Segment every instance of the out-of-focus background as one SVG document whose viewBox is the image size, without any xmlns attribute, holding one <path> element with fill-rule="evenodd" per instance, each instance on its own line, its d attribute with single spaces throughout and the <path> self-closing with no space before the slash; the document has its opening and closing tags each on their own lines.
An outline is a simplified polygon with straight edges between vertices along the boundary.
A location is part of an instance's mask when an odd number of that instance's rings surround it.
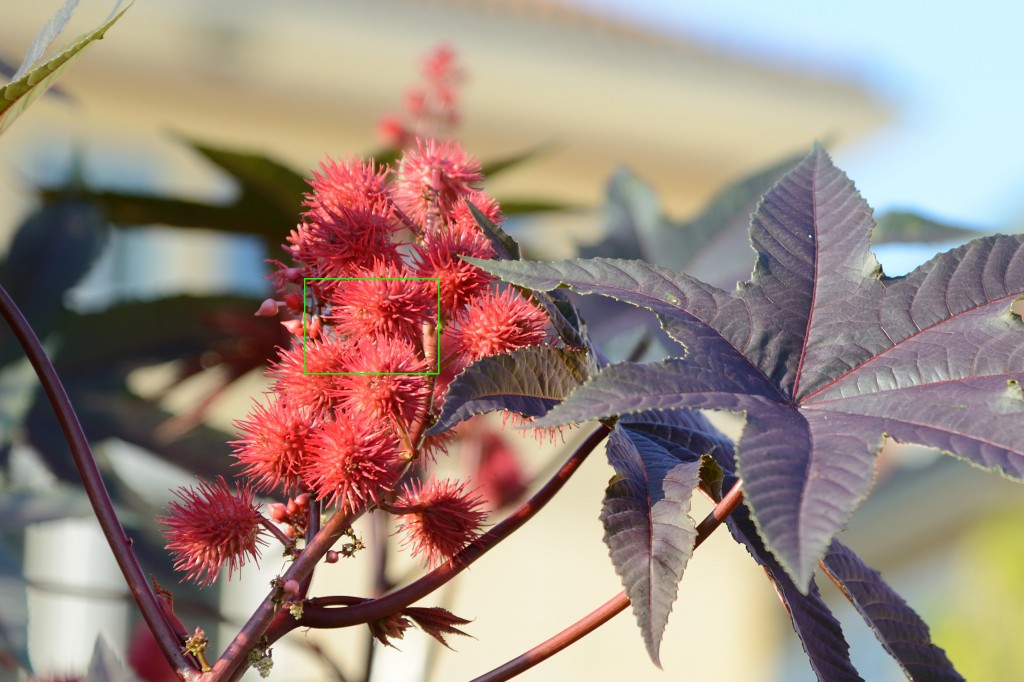
<svg viewBox="0 0 1024 682">
<path fill-rule="evenodd" d="M 1024 48 L 1015 33 L 1024 11 L 1004 2 L 937 6 L 933 3 L 675 2 L 648 0 L 310 0 L 286 3 L 269 0 L 138 0 L 121 21 L 59 80 L 59 92 L 38 102 L 0 141 L 0 238 L 5 245 L 21 218 L 38 205 L 35 188 L 75 177 L 93 187 L 220 202 L 235 191 L 229 180 L 182 143 L 182 138 L 266 154 L 304 173 L 327 153 L 338 158 L 377 150 L 376 125 L 382 115 L 402 109 L 402 95 L 417 78 L 420 57 L 442 42 L 454 49 L 466 74 L 457 139 L 484 162 L 543 146 L 543 152 L 488 183 L 487 190 L 502 200 L 565 204 L 572 209 L 516 217 L 509 226 L 538 257 L 564 257 L 601 236 L 597 214 L 609 178 L 623 164 L 650 183 L 670 216 L 691 217 L 726 183 L 822 141 L 877 212 L 905 208 L 942 222 L 987 231 L 1016 231 L 1024 208 L 1017 188 L 1024 177 L 1024 131 L 1016 120 L 1024 99 L 1012 76 L 1024 62 Z M 1024 662 L 1015 634 L 1024 626 L 1024 540 L 1015 524 L 1024 499 L 1015 485 L 930 453 L 907 450 L 890 456 L 875 494 L 860 510 L 844 538 L 931 622 L 935 638 L 969 679 L 1019 680 Z M 430 659 L 430 680 L 467 680 L 521 653 L 601 604 L 621 589 L 601 540 L 599 504 L 611 470 L 596 456 L 550 508 L 470 570 L 446 598 L 453 612 L 474 620 L 448 652 L 415 633 L 383 657 L 375 680 L 413 680 Z M 770 586 L 743 551 L 720 532 L 695 555 L 687 570 L 662 649 L 663 673 L 650 664 L 631 615 L 621 616 L 521 679 L 622 679 L 809 680 L 814 678 Z M 114 240 L 76 299 L 79 305 L 100 307 L 120 297 L 215 291 L 250 295 L 264 287 L 258 265 L 265 253 L 258 240 L 151 227 Z M 25 541 L 26 571 L 36 571 L 27 602 L 29 655 L 36 670 L 71 671 L 88 659 L 98 622 L 116 652 L 127 646 L 129 612 L 118 577 L 82 579 L 100 602 L 60 596 L 69 572 L 85 573 L 78 563 L 36 552 L 59 542 L 68 556 L 86 556 L 98 540 L 62 539 L 66 526 L 48 522 Z M 58 1 L 9 0 L 0 7 L 0 59 L 17 64 Z M 903 678 L 850 609 L 829 593 L 853 646 L 854 660 L 867 680 Z M 281 647 L 273 680 L 337 679 L 307 646 Z M 294 634 L 314 642 L 343 669 L 355 669 L 363 654 L 362 631 Z M 270 559 L 220 594 L 221 608 L 245 612 L 280 566 Z M 209 419 L 225 428 L 247 411 L 247 395 L 263 388 L 258 375 L 234 388 Z M 905 243 L 877 249 L 887 273 L 900 275 L 936 249 Z M 106 19 L 110 3 L 83 0 L 66 35 L 89 30 Z M 330 589 L 358 592 L 360 569 L 338 565 Z M 540 469 L 551 455 L 527 440 L 517 444 L 530 469 Z M 153 495 L 179 482 L 180 472 L 159 470 Z"/>
</svg>

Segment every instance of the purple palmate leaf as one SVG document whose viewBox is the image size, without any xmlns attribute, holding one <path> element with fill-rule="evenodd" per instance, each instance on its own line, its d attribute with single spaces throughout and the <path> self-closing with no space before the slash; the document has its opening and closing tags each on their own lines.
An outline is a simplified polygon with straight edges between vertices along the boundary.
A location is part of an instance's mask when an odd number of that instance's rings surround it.
<svg viewBox="0 0 1024 682">
<path fill-rule="evenodd" d="M 1019 479 L 1024 477 L 1024 323 L 1010 308 L 1024 293 L 1024 235 L 985 237 L 940 255 L 903 278 L 885 278 L 869 247 L 871 212 L 850 181 L 818 146 L 813 151 L 766 194 L 751 220 L 751 241 L 757 255 L 751 280 L 728 293 L 682 273 L 636 261 L 600 259 L 546 263 L 477 261 L 487 270 L 514 284 L 544 291 L 567 286 L 580 293 L 601 293 L 658 313 L 666 330 L 689 349 L 686 359 L 648 365 L 617 364 L 599 372 L 536 423 L 553 425 L 655 410 L 706 408 L 744 412 L 748 419 L 735 456 L 753 518 L 768 545 L 801 589 L 807 589 L 816 563 L 871 487 L 877 453 L 886 437 L 938 448 Z"/>
<path fill-rule="evenodd" d="M 909 679 L 933 682 L 963 682 L 964 678 L 956 671 L 943 650 L 932 643 L 928 626 L 912 608 L 883 580 L 878 572 L 865 565 L 856 554 L 837 540 L 833 540 L 823 559 L 823 569 L 864 618 L 884 647 L 898 663 Z"/>
<path fill-rule="evenodd" d="M 659 665 L 659 648 L 666 624 L 677 594 L 679 580 L 692 553 L 697 533 L 693 522 L 688 515 L 692 495 L 700 480 L 701 459 L 697 453 L 683 452 L 677 446 L 668 451 L 656 437 L 626 428 L 616 426 L 607 443 L 607 456 L 616 473 L 606 491 L 601 517 L 612 562 L 622 581 L 652 660 Z"/>
<path fill-rule="evenodd" d="M 588 356 L 582 351 L 568 350 L 545 346 L 519 348 L 510 353 L 485 357 L 470 366 L 453 380 L 447 392 L 439 420 L 427 431 L 427 435 L 446 432 L 460 422 L 477 414 L 505 410 L 527 417 L 535 417 L 543 415 L 587 378 L 589 371 Z"/>
<path fill-rule="evenodd" d="M 844 636 L 841 626 L 821 597 L 813 579 L 803 594 L 764 545 L 746 508 L 739 506 L 727 520 L 727 525 L 734 538 L 745 547 L 757 563 L 761 565 L 783 603 L 813 670 L 820 682 L 850 682 L 863 681 L 849 657 L 849 646 Z M 735 482 L 734 478 L 726 484 L 728 488 Z"/>
</svg>

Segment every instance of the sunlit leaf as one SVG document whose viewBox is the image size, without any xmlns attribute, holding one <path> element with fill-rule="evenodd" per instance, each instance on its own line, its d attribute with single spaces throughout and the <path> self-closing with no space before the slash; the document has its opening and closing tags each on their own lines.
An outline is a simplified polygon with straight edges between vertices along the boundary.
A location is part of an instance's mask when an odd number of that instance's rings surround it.
<svg viewBox="0 0 1024 682">
<path fill-rule="evenodd" d="M 747 509 L 742 506 L 736 509 L 727 520 L 728 527 L 734 538 L 745 547 L 757 563 L 761 565 L 784 605 L 791 622 L 818 680 L 825 682 L 857 682 L 863 679 L 854 667 L 849 655 L 849 647 L 840 624 L 822 599 L 813 578 L 808 589 L 801 591 L 767 548 L 760 537 Z M 736 481 L 733 476 L 725 485 L 727 490 Z"/>
<path fill-rule="evenodd" d="M 71 63 L 92 43 L 103 38 L 105 34 L 129 8 L 130 4 L 116 14 L 108 21 L 96 29 L 80 36 L 69 46 L 51 59 L 29 70 L 18 78 L 0 89 L 0 136 L 10 127 L 14 121 L 28 106 L 45 92 Z"/>
<path fill-rule="evenodd" d="M 607 488 L 601 513 L 601 519 L 605 529 L 604 539 L 609 548 L 612 562 L 622 581 L 651 658 L 658 666 L 660 645 L 685 567 L 693 551 L 697 531 L 688 515 L 693 492 L 699 482 L 702 463 L 698 454 L 670 446 L 669 450 L 656 437 L 617 426 L 607 444 L 608 461 L 617 473 Z"/>
<path fill-rule="evenodd" d="M 486 357 L 473 364 L 454 379 L 447 392 L 441 414 L 428 433 L 442 433 L 475 414 L 505 410 L 529 417 L 540 417 L 586 379 L 589 370 L 585 353 L 544 346 L 520 348 L 510 353 Z"/>
<path fill-rule="evenodd" d="M 544 291 L 567 286 L 580 293 L 600 293 L 655 311 L 670 334 L 688 348 L 687 358 L 653 365 L 616 364 L 601 371 L 536 423 L 553 425 L 655 410 L 686 408 L 722 409 L 745 413 L 747 421 L 738 450 L 738 466 L 757 527 L 799 587 L 807 590 L 816 562 L 871 488 L 876 456 L 887 435 L 895 440 L 935 447 L 1018 479 L 1024 477 L 1024 407 L 1024 325 L 1010 307 L 1024 295 L 1024 235 L 982 238 L 933 259 L 905 277 L 886 278 L 870 250 L 871 210 L 822 149 L 817 148 L 766 194 L 752 220 L 750 235 L 757 256 L 751 280 L 732 291 L 721 290 L 686 274 L 636 261 L 601 259 L 547 263 L 476 261 L 481 267 L 516 285 Z"/>
<path fill-rule="evenodd" d="M 929 628 L 916 612 L 885 582 L 877 571 L 868 567 L 851 549 L 834 539 L 823 559 L 822 568 L 854 606 L 888 652 L 897 662 L 910 680 L 934 682 L 963 682 L 964 678 L 956 671 L 943 650 L 932 642 Z"/>
</svg>

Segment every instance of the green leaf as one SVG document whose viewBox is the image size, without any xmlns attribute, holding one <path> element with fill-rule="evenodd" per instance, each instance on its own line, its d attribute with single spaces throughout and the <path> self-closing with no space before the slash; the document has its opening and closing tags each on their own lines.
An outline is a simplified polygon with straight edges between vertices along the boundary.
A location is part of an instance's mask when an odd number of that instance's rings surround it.
<svg viewBox="0 0 1024 682">
<path fill-rule="evenodd" d="M 125 7 L 108 21 L 96 29 L 80 36 L 62 52 L 46 62 L 30 70 L 16 80 L 0 88 L 0 135 L 10 127 L 18 116 L 50 87 L 60 75 L 81 53 L 89 45 L 95 41 L 102 39 L 111 26 L 119 20 L 131 5 Z"/>
<path fill-rule="evenodd" d="M 111 223 L 122 226 L 132 226 L 158 224 L 180 227 L 195 227 L 250 234 L 255 231 L 252 221 L 253 216 L 234 205 L 218 205 L 149 195 L 106 191 L 97 191 L 84 188 L 77 191 L 83 197 L 103 207 Z M 50 203 L 67 192 L 62 188 L 46 188 L 39 193 L 44 202 Z M 258 221 L 254 227 L 259 227 Z"/>
<path fill-rule="evenodd" d="M 638 259 L 685 272 L 716 286 L 730 288 L 738 281 L 744 280 L 750 275 L 749 262 L 751 255 L 748 231 L 751 217 L 760 199 L 783 175 L 800 161 L 801 156 L 791 156 L 729 185 L 714 198 L 699 215 L 687 222 L 675 223 L 664 216 L 657 198 L 651 186 L 627 169 L 619 169 L 608 183 L 603 213 L 606 239 L 595 246 L 580 248 L 581 258 L 606 257 Z"/>
<path fill-rule="evenodd" d="M 43 27 L 33 40 L 25 57 L 21 64 L 11 77 L 11 81 L 19 80 L 43 55 L 49 46 L 64 29 L 77 7 L 79 0 L 66 0 L 63 4 Z"/>
<path fill-rule="evenodd" d="M 722 487 L 724 479 L 724 472 L 721 466 L 717 463 L 712 455 L 708 454 L 701 455 L 700 482 L 710 491 L 713 498 L 719 500 L 722 496 Z"/>
<path fill-rule="evenodd" d="M 184 142 L 231 177 L 238 187 L 238 194 L 230 202 L 219 204 L 182 200 L 177 198 L 111 191 L 80 190 L 78 194 L 101 205 L 107 212 L 110 221 L 116 225 L 131 226 L 147 224 L 160 224 L 176 227 L 210 229 L 261 237 L 271 253 L 276 252 L 282 238 L 295 224 L 302 210 L 302 199 L 309 186 L 301 174 L 275 160 L 260 154 L 219 148 L 182 138 Z M 48 202 L 63 193 L 61 189 L 47 189 L 42 192 L 43 199 Z"/>
<path fill-rule="evenodd" d="M 546 212 L 561 212 L 579 210 L 579 206 L 562 201 L 545 199 L 513 198 L 501 198 L 500 203 L 503 214 L 508 216 Z"/>
<path fill-rule="evenodd" d="M 550 142 L 538 145 L 524 151 L 494 160 L 482 163 L 482 170 L 485 177 L 489 179 L 509 169 L 516 167 L 529 160 L 535 160 L 540 157 L 553 151 L 556 145 Z"/>
<path fill-rule="evenodd" d="M 238 181 L 241 189 L 240 201 L 263 202 L 289 221 L 287 225 L 292 226 L 301 210 L 302 195 L 309 190 L 309 185 L 302 174 L 271 158 L 258 153 L 245 152 L 212 146 L 185 138 L 181 139 L 211 162 L 225 171 Z"/>
<path fill-rule="evenodd" d="M 933 243 L 957 241 L 965 241 L 980 236 L 978 231 L 960 227 L 946 225 L 910 212 L 892 211 L 878 217 L 872 236 L 872 241 L 877 244 L 882 243 Z"/>
<path fill-rule="evenodd" d="M 252 356 L 253 367 L 272 356 L 275 345 L 284 341 L 280 326 L 275 320 L 253 317 L 259 302 L 249 298 L 228 296 L 199 297 L 185 295 L 148 301 L 124 303 L 96 313 L 68 313 L 54 331 L 66 341 L 54 358 L 62 371 L 90 371 L 103 366 L 107 373 L 116 372 L 122 375 L 138 367 L 194 357 L 211 350 L 222 360 L 229 355 L 246 353 Z"/>
</svg>

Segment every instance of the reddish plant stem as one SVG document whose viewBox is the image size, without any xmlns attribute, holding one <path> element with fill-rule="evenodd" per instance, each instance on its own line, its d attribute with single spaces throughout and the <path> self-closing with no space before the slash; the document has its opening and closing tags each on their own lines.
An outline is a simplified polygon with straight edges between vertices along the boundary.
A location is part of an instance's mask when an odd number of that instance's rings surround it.
<svg viewBox="0 0 1024 682">
<path fill-rule="evenodd" d="M 302 616 L 298 621 L 278 619 L 267 633 L 271 642 L 297 627 L 336 628 L 357 625 L 380 619 L 399 612 L 445 584 L 505 538 L 520 528 L 549 502 L 575 472 L 586 458 L 611 432 L 611 426 L 602 424 L 576 450 L 553 476 L 526 502 L 502 521 L 468 545 L 455 557 L 409 585 L 378 599 L 366 600 L 344 608 L 329 608 L 336 602 L 331 597 L 310 599 L 306 604 Z"/>
<path fill-rule="evenodd" d="M 195 680 L 200 676 L 197 667 L 182 651 L 182 644 L 165 618 L 160 604 L 131 549 L 131 542 L 117 516 L 83 429 L 54 368 L 34 332 L 4 288 L 0 285 L 0 311 L 14 333 L 30 361 L 55 412 L 70 449 L 92 507 L 103 532 L 143 617 L 163 654 L 181 680 Z"/>
<path fill-rule="evenodd" d="M 310 496 L 307 509 L 307 524 L 304 539 L 304 546 L 308 545 L 320 530 L 320 518 L 322 506 L 320 501 Z M 312 573 L 301 582 L 300 589 L 300 596 L 305 599 L 312 582 Z"/>
<path fill-rule="evenodd" d="M 295 551 L 295 543 L 293 539 L 286 536 L 272 521 L 261 514 L 259 517 L 260 524 L 270 532 L 282 545 L 286 551 Z"/>
<path fill-rule="evenodd" d="M 238 679 L 246 668 L 248 652 L 258 644 L 277 614 L 294 622 L 294 618 L 285 610 L 279 611 L 278 596 L 276 588 L 271 591 L 214 664 L 211 671 L 202 675 L 203 682 L 215 682 Z M 288 569 L 280 578 L 282 583 L 292 580 L 302 583 L 312 572 L 316 565 L 325 554 L 363 512 L 348 513 L 337 512 L 325 523 L 320 530 L 304 548 Z"/>
<path fill-rule="evenodd" d="M 425 439 L 425 432 L 427 428 L 427 417 L 433 412 L 433 398 L 437 375 L 429 373 L 429 388 L 426 407 L 413 423 L 410 430 L 409 437 L 413 448 L 412 454 L 417 455 Z M 442 322 L 438 320 L 433 324 L 425 321 L 422 326 L 422 342 L 424 358 L 428 368 L 432 373 L 437 366 L 439 349 L 438 342 L 438 325 Z"/>
<path fill-rule="evenodd" d="M 593 631 L 627 608 L 631 604 L 624 590 L 594 611 L 554 636 L 523 654 L 492 670 L 476 678 L 470 682 L 500 682 L 510 679 L 549 658 Z M 725 520 L 743 500 L 741 481 L 737 481 L 712 511 L 698 526 L 694 549 L 704 542 Z"/>
</svg>

